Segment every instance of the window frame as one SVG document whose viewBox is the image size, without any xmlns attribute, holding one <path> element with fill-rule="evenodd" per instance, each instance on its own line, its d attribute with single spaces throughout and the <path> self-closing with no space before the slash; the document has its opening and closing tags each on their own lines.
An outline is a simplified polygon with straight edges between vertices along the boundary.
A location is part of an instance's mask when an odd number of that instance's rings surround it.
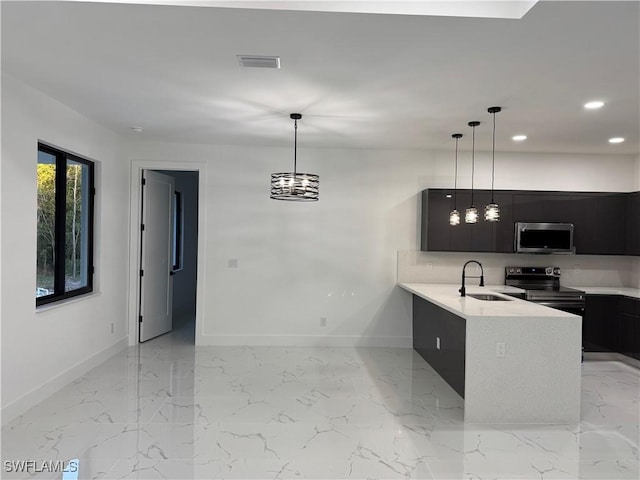
<svg viewBox="0 0 640 480">
<path fill-rule="evenodd" d="M 53 303 L 93 292 L 95 270 L 94 265 L 95 198 L 95 162 L 63 150 L 54 147 L 38 141 L 38 153 L 42 152 L 54 157 L 56 169 L 55 184 L 55 208 L 54 221 L 55 225 L 54 232 L 55 239 L 54 260 L 54 292 L 48 295 L 36 297 L 36 307 Z M 67 207 L 66 203 L 67 165 L 68 161 L 75 162 L 87 167 L 88 194 L 87 205 L 87 253 L 86 270 L 87 285 L 70 291 L 65 291 L 66 241 L 66 223 Z M 60 171 L 65 173 L 60 175 Z"/>
</svg>

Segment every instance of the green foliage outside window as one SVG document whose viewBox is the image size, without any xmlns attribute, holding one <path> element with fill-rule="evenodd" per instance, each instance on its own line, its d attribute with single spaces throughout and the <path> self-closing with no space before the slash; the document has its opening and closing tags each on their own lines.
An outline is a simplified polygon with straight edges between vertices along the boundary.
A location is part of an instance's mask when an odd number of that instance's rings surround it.
<svg viewBox="0 0 640 480">
<path fill-rule="evenodd" d="M 37 166 L 37 274 L 36 297 L 67 296 L 70 291 L 91 291 L 92 263 L 91 259 L 92 197 L 92 183 L 93 167 L 91 163 L 46 147 L 41 147 L 39 151 L 39 162 Z M 60 170 L 64 172 L 64 179 L 57 178 Z M 58 254 L 62 259 L 57 259 Z"/>
</svg>

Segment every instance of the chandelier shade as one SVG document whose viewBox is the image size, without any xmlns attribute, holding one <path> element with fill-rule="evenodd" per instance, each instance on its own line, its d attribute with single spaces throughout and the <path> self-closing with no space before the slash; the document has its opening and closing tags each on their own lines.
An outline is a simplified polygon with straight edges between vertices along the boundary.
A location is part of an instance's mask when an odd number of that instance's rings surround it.
<svg viewBox="0 0 640 480">
<path fill-rule="evenodd" d="M 297 171 L 297 121 L 303 117 L 298 113 L 291 113 L 290 117 L 294 122 L 294 156 L 293 171 L 289 172 L 280 172 L 271 174 L 271 185 L 270 198 L 277 200 L 310 202 L 319 200 L 319 176 L 315 174 L 301 173 Z"/>
<path fill-rule="evenodd" d="M 465 223 L 473 224 L 477 223 L 478 219 L 478 209 L 474 206 L 473 205 L 466 209 L 465 214 Z"/>
<path fill-rule="evenodd" d="M 456 226 L 460 224 L 460 212 L 456 209 L 455 209 L 450 212 L 449 220 L 449 224 L 452 226 Z"/>
<path fill-rule="evenodd" d="M 500 221 L 500 209 L 498 203 L 492 202 L 485 206 L 484 217 L 485 221 Z"/>
<path fill-rule="evenodd" d="M 302 173 L 296 172 L 281 172 L 271 174 L 271 193 L 270 198 L 278 200 L 295 201 L 317 201 L 319 196 L 319 176 L 315 174 Z"/>
</svg>

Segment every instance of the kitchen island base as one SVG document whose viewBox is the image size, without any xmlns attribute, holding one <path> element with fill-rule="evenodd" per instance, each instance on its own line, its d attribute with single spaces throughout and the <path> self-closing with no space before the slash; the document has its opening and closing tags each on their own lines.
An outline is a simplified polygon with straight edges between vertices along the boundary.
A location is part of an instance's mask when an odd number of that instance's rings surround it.
<svg viewBox="0 0 640 480">
<path fill-rule="evenodd" d="M 506 302 L 485 302 L 468 297 L 464 298 L 458 296 L 454 285 L 425 286 L 420 284 L 401 284 L 403 288 L 413 293 L 413 310 L 414 348 L 464 400 L 464 420 L 468 423 L 551 424 L 575 424 L 580 420 L 581 352 L 581 317 L 516 299 Z"/>
</svg>

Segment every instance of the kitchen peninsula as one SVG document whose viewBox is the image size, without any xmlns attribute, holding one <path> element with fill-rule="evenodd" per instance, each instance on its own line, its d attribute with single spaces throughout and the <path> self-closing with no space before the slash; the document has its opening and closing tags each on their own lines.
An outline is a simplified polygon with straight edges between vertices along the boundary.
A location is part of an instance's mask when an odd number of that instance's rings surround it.
<svg viewBox="0 0 640 480">
<path fill-rule="evenodd" d="M 579 421 L 580 405 L 582 317 L 508 296 L 503 293 L 516 293 L 518 289 L 504 286 L 467 287 L 467 296 L 462 298 L 458 292 L 459 285 L 439 284 L 398 283 L 400 287 L 413 294 L 413 347 L 464 399 L 465 423 L 528 423 L 569 424 Z M 493 293 L 503 301 L 489 301 L 477 299 L 469 295 Z"/>
</svg>

